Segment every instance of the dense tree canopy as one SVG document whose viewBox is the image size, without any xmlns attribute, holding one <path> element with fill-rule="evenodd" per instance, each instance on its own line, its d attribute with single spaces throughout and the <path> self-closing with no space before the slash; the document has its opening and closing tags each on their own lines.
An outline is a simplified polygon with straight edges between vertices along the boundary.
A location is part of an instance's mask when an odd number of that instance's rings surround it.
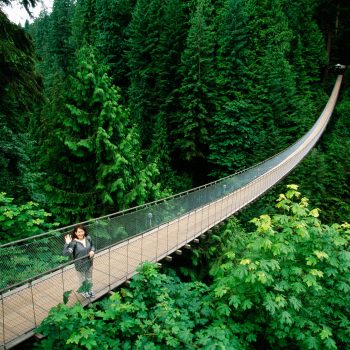
<svg viewBox="0 0 350 350">
<path fill-rule="evenodd" d="M 308 130 L 321 112 L 334 82 L 331 66 L 338 62 L 348 64 L 349 4 L 344 0 L 76 0 L 54 0 L 52 13 L 44 12 L 24 28 L 11 23 L 0 9 L 0 231 L 2 243 L 31 236 L 60 225 L 71 224 L 151 201 L 222 177 L 253 165 L 288 147 Z M 303 198 L 294 184 L 277 199 L 277 211 L 274 207 L 276 188 L 239 216 L 240 221 L 232 219 L 210 236 L 208 242 L 194 251 L 183 267 L 178 261 L 178 278 L 172 269 L 161 272 L 152 263 L 141 266 L 128 289 L 122 289 L 93 307 L 58 305 L 39 329 L 47 336 L 38 347 L 70 349 L 82 348 L 203 349 L 344 349 L 350 346 L 349 294 L 350 288 L 349 226 L 350 204 L 349 118 L 350 94 L 348 71 L 344 81 L 337 108 L 323 137 L 310 154 L 285 181 L 294 180 L 311 200 Z M 37 0 L 19 0 L 28 11 L 37 4 Z M 27 257 L 16 261 L 38 273 Z M 13 283 L 13 276 L 6 274 L 3 281 Z M 13 0 L 0 0 L 0 5 L 9 5 Z M 52 261 L 43 261 L 42 265 L 50 269 Z M 56 263 L 62 263 L 62 256 L 55 256 Z M 14 253 L 6 253 L 3 257 L 11 259 Z"/>
<path fill-rule="evenodd" d="M 9 22 L 1 12 L 1 94 L 0 125 L 3 136 L 0 141 L 1 185 L 17 201 L 35 199 L 62 223 L 108 213 L 158 196 L 158 180 L 146 186 L 151 192 L 136 195 L 139 180 L 130 178 L 139 175 L 141 180 L 143 166 L 120 163 L 112 165 L 116 158 L 138 159 L 135 164 L 149 163 L 153 174 L 161 172 L 161 185 L 177 192 L 226 175 L 259 162 L 288 146 L 310 128 L 327 99 L 328 86 L 333 77 L 329 74 L 323 85 L 325 66 L 340 57 L 339 44 L 347 31 L 348 23 L 344 15 L 349 10 L 345 2 L 307 0 L 266 2 L 233 0 L 151 1 L 55 0 L 51 13 L 43 12 L 26 30 Z M 120 131 L 120 140 L 126 136 L 131 145 L 99 152 L 99 145 L 120 144 L 112 136 L 119 127 L 114 120 L 119 120 L 127 131 Z M 331 139 L 326 154 L 323 149 L 318 157 L 329 164 L 339 139 L 346 138 L 344 134 Z M 97 115 L 103 115 L 114 131 L 97 133 Z M 74 133 L 83 142 L 94 139 L 99 141 L 94 147 L 77 148 L 72 139 Z M 331 200 L 329 210 L 334 214 L 341 207 L 341 218 L 347 211 L 347 203 Z M 87 47 L 93 48 L 94 58 L 85 58 L 86 79 L 81 74 L 82 54 Z M 72 216 L 60 216 L 57 204 L 71 202 Z M 303 183 L 305 168 L 301 167 L 295 182 Z M 322 197 L 334 198 L 327 187 L 323 187 Z M 109 175 L 99 168 L 104 166 L 115 168 Z M 345 199 L 347 191 L 345 185 L 337 191 Z M 317 182 L 309 181 L 308 190 L 317 189 Z M 336 179 L 343 183 L 349 180 L 345 169 L 344 177 Z M 34 6 L 36 1 L 23 1 L 24 6 Z M 105 104 L 108 99 L 115 107 L 108 109 Z M 110 165 L 98 165 L 100 159 Z M 115 187 L 117 180 L 124 185 Z"/>
<path fill-rule="evenodd" d="M 19 27 L 11 23 L 0 10 L 0 93 L 0 129 L 1 133 L 0 144 L 0 188 L 9 194 L 23 200 L 30 199 L 33 183 L 35 179 L 35 170 L 31 163 L 33 158 L 32 115 L 38 112 L 38 107 L 42 100 L 42 80 L 35 68 L 34 46 L 29 36 Z"/>
<path fill-rule="evenodd" d="M 1 185 L 16 201 L 36 199 L 62 223 L 102 214 L 157 197 L 158 189 L 137 196 L 139 179 L 129 179 L 148 167 L 128 164 L 133 170 L 124 169 L 125 162 L 112 165 L 116 158 L 138 159 L 155 167 L 153 173 L 161 172 L 161 185 L 179 191 L 231 173 L 259 162 L 288 146 L 310 128 L 326 100 L 327 84 L 333 79 L 330 74 L 322 87 L 321 81 L 326 65 L 344 55 L 339 50 L 341 39 L 348 31 L 348 22 L 344 15 L 349 10 L 345 2 L 308 0 L 267 2 L 231 0 L 157 1 L 92 0 L 60 1 L 55 0 L 51 13 L 43 12 L 26 30 L 10 23 L 1 11 L 1 94 L 0 125 L 3 137 L 0 142 Z M 116 131 L 96 132 L 97 123 L 89 118 L 98 114 L 110 121 L 110 128 L 119 132 L 120 140 L 129 135 L 130 146 L 99 152 L 99 145 L 118 144 L 111 135 Z M 318 156 L 328 165 L 340 138 L 347 138 L 344 134 L 330 140 L 326 154 L 323 149 Z M 82 54 L 87 47 L 94 48 L 94 59 L 85 58 L 87 81 L 81 75 Z M 335 213 L 342 207 L 340 218 L 348 212 L 347 203 L 330 200 L 329 212 Z M 99 141 L 94 147 L 77 148 L 72 139 L 74 133 L 83 142 L 94 139 Z M 57 204 L 70 202 L 73 215 L 60 217 Z M 305 170 L 301 166 L 295 182 L 303 182 Z M 327 187 L 323 187 L 322 197 L 334 198 Z M 110 174 L 98 169 L 103 166 L 115 168 Z M 114 120 L 122 121 L 126 131 L 120 131 Z M 307 190 L 318 189 L 318 184 L 311 180 Z M 25 7 L 35 6 L 36 1 L 21 1 Z M 346 198 L 346 186 L 341 185 L 342 189 L 336 191 Z M 336 181 L 347 182 L 347 171 Z M 158 179 L 152 184 L 144 188 L 157 188 Z M 108 109 L 105 104 L 108 99 L 115 107 Z M 110 165 L 97 165 L 100 160 Z M 115 185 L 119 180 L 123 187 Z"/>
<path fill-rule="evenodd" d="M 97 57 L 92 47 L 82 47 L 77 54 L 77 71 L 70 77 L 66 92 L 63 97 L 64 108 L 55 111 L 56 119 L 48 131 L 48 135 L 42 147 L 47 150 L 46 157 L 43 161 L 43 170 L 46 174 L 44 184 L 47 201 L 54 205 L 53 212 L 60 212 L 67 223 L 75 217 L 84 220 L 102 212 L 99 207 L 109 207 L 111 211 L 125 208 L 133 204 L 140 204 L 151 198 L 158 189 L 157 184 L 153 183 L 154 177 L 158 172 L 155 164 L 149 164 L 144 167 L 140 156 L 139 140 L 136 130 L 130 122 L 128 110 L 119 105 L 120 96 L 107 74 L 107 67 L 97 63 Z"/>
</svg>

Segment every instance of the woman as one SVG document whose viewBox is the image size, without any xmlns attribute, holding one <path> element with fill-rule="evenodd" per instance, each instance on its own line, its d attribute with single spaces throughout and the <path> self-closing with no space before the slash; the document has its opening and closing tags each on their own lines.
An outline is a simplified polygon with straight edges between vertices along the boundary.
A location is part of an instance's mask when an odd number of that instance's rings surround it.
<svg viewBox="0 0 350 350">
<path fill-rule="evenodd" d="M 74 263 L 76 270 L 80 285 L 86 290 L 81 294 L 85 297 L 94 297 L 95 294 L 92 288 L 92 272 L 93 260 L 95 249 L 91 237 L 88 236 L 85 227 L 82 225 L 76 225 L 71 235 L 69 234 L 65 236 L 65 243 L 63 251 L 63 255 L 67 256 L 71 256 L 74 260 L 79 259 Z M 87 288 L 84 286 L 89 286 L 89 291 L 86 291 Z"/>
</svg>

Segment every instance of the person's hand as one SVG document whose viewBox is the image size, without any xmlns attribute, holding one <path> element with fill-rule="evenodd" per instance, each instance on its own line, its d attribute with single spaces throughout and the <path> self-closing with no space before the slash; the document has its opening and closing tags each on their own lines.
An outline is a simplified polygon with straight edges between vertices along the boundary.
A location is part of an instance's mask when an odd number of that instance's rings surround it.
<svg viewBox="0 0 350 350">
<path fill-rule="evenodd" d="M 70 235 L 68 233 L 65 237 L 65 243 L 68 244 L 72 241 L 72 239 Z"/>
<path fill-rule="evenodd" d="M 92 258 L 93 258 L 94 254 L 94 251 L 90 251 L 89 253 L 89 257 Z"/>
</svg>

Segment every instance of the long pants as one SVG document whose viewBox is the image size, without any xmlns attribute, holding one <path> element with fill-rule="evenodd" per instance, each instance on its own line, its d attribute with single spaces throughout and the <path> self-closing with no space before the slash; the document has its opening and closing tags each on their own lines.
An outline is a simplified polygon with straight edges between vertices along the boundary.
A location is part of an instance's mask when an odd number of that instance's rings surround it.
<svg viewBox="0 0 350 350">
<path fill-rule="evenodd" d="M 92 291 L 92 265 L 88 270 L 84 271 L 80 271 L 76 270 L 79 282 L 79 286 L 82 286 L 85 281 L 90 283 L 91 285 L 91 289 Z"/>
</svg>

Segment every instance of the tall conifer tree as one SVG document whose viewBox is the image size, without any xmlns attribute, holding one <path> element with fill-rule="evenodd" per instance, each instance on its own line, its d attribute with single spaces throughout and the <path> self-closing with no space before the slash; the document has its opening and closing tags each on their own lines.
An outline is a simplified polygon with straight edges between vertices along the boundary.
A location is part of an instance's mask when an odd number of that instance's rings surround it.
<svg viewBox="0 0 350 350">
<path fill-rule="evenodd" d="M 72 18 L 72 40 L 75 46 L 78 50 L 85 45 L 90 45 L 95 46 L 96 37 L 97 33 L 96 12 L 96 0 L 77 0 L 75 7 L 74 15 Z"/>
<path fill-rule="evenodd" d="M 245 0 L 228 0 L 225 4 L 217 17 L 216 21 L 218 44 L 216 66 L 216 77 L 217 91 L 219 100 L 216 113 L 212 116 L 214 126 L 210 135 L 210 150 L 209 159 L 212 165 L 211 175 L 221 177 L 230 174 L 239 169 L 245 168 L 249 163 L 249 157 L 256 140 L 254 125 L 254 117 L 249 111 L 253 104 L 248 98 L 249 86 L 246 65 L 249 59 L 248 44 L 249 39 L 248 20 L 247 12 L 244 5 Z"/>
<path fill-rule="evenodd" d="M 252 164 L 261 161 L 286 147 L 295 135 L 295 131 L 298 127 L 298 122 L 294 118 L 293 112 L 295 107 L 293 101 L 296 92 L 295 75 L 288 60 L 290 53 L 293 34 L 288 25 L 287 18 L 283 10 L 283 3 L 277 0 L 265 1 L 250 0 L 245 3 L 245 9 L 249 18 L 248 26 L 249 34 L 249 42 L 246 63 L 246 72 L 248 79 L 249 89 L 246 94 L 251 104 L 249 112 L 256 125 L 255 137 L 255 146 L 249 159 Z M 293 132 L 287 132 L 288 128 L 294 128 Z"/>
<path fill-rule="evenodd" d="M 33 180 L 35 176 L 33 157 L 33 146 L 34 142 L 31 131 L 31 125 L 36 116 L 35 112 L 42 102 L 42 80 L 35 68 L 36 59 L 33 44 L 30 38 L 21 27 L 10 22 L 0 9 L 0 126 L 0 192 L 4 191 L 20 200 L 29 200 L 33 194 Z"/>
<path fill-rule="evenodd" d="M 60 217 L 62 222 L 66 223 L 84 219 L 122 209 L 134 204 L 139 204 L 157 197 L 159 188 L 153 182 L 158 170 L 154 163 L 144 166 L 140 157 L 139 139 L 136 131 L 130 123 L 128 111 L 118 103 L 120 96 L 107 74 L 107 67 L 99 63 L 92 48 L 82 47 L 77 57 L 77 72 L 71 77 L 66 96 L 66 108 L 57 117 L 55 128 L 49 138 L 45 168 L 47 174 L 45 188 L 48 204 L 52 205 L 52 211 Z"/>
<path fill-rule="evenodd" d="M 180 105 L 177 114 L 173 116 L 172 123 L 172 136 L 175 141 L 175 146 L 180 158 L 187 163 L 186 167 L 189 169 L 194 169 L 194 165 L 187 162 L 199 162 L 203 165 L 208 154 L 209 144 L 209 135 L 212 125 L 211 120 L 212 116 L 215 111 L 216 97 L 214 54 L 214 44 L 215 40 L 212 21 L 213 8 L 210 0 L 198 0 L 194 11 L 190 20 L 190 27 L 186 42 L 186 46 L 182 56 L 182 64 L 180 70 L 182 81 L 178 91 Z"/>
<path fill-rule="evenodd" d="M 70 64 L 70 60 L 74 57 L 74 50 L 71 43 L 71 22 L 73 10 L 73 0 L 54 0 L 53 7 L 50 17 L 48 36 L 48 55 L 46 59 L 49 59 L 53 76 L 57 73 L 61 76 L 66 76 L 68 73 L 68 69 Z M 49 84 L 50 87 L 53 84 Z"/>
<path fill-rule="evenodd" d="M 318 115 L 320 110 L 325 102 L 325 100 L 322 96 L 321 86 L 319 84 L 321 77 L 321 72 L 325 69 L 327 61 L 325 43 L 322 33 L 315 19 L 315 14 L 318 1 L 312 0 L 302 0 L 294 1 L 286 0 L 286 12 L 288 19 L 289 26 L 293 32 L 293 38 L 291 42 L 291 50 L 289 60 L 293 67 L 296 76 L 297 94 L 295 99 L 296 111 L 296 115 L 302 115 L 303 118 L 300 129 L 302 133 L 309 129 L 315 120 L 315 116 Z"/>
<path fill-rule="evenodd" d="M 129 71 L 125 57 L 125 53 L 127 40 L 127 27 L 131 19 L 132 12 L 135 1 L 125 0 L 96 0 L 96 25 L 97 31 L 95 44 L 102 56 L 105 63 L 109 65 L 110 69 L 110 75 L 113 79 L 113 83 L 120 88 L 124 99 L 127 96 L 126 91 L 129 85 L 129 79 L 128 75 Z"/>
<path fill-rule="evenodd" d="M 129 99 L 133 116 L 140 126 L 143 148 L 147 154 L 147 159 L 151 161 L 158 159 L 161 167 L 163 181 L 172 181 L 171 159 L 169 141 L 169 125 L 170 115 L 175 113 L 177 106 L 176 92 L 180 83 L 180 77 L 179 70 L 181 53 L 184 45 L 187 26 L 187 19 L 185 13 L 185 6 L 181 0 L 173 0 L 161 1 L 157 0 L 147 1 L 140 0 L 136 4 L 128 30 L 129 36 L 127 50 L 127 56 L 130 73 Z"/>
<path fill-rule="evenodd" d="M 178 107 L 178 96 L 177 91 L 181 83 L 181 76 L 179 70 L 181 63 L 181 54 L 184 48 L 188 27 L 188 19 L 186 14 L 187 6 L 180 0 L 168 0 L 164 2 L 163 13 L 163 26 L 157 46 L 154 52 L 154 63 L 158 68 L 158 75 L 156 81 L 155 91 L 158 98 L 158 111 L 155 117 L 155 122 L 152 143 L 150 149 L 149 156 L 150 160 L 155 158 L 160 160 L 160 169 L 164 183 L 170 183 L 180 191 L 185 189 L 183 175 L 178 181 L 176 173 L 173 169 L 174 164 L 172 160 L 174 148 L 173 147 L 174 140 L 171 139 L 171 121 Z"/>
<path fill-rule="evenodd" d="M 130 77 L 129 98 L 132 114 L 135 120 L 140 126 L 141 137 L 143 148 L 149 148 L 152 142 L 153 136 L 153 131 L 156 124 L 156 116 L 159 110 L 160 101 L 157 86 L 157 80 L 159 76 L 159 70 L 157 58 L 157 52 L 163 24 L 163 10 L 162 1 L 158 0 L 138 0 L 135 6 L 130 24 L 128 30 L 129 39 L 128 41 L 127 58 L 130 71 Z"/>
</svg>

